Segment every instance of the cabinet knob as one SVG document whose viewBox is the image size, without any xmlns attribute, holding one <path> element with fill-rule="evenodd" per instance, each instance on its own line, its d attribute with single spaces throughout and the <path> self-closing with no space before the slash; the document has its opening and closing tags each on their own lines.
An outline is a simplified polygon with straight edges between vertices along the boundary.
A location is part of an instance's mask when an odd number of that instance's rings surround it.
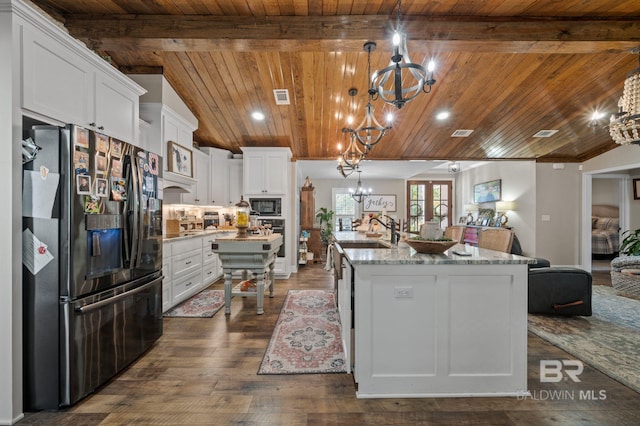
<svg viewBox="0 0 640 426">
<path fill-rule="evenodd" d="M 96 123 L 95 122 L 91 122 L 90 124 L 89 122 L 89 126 L 94 127 L 96 126 Z"/>
<path fill-rule="evenodd" d="M 104 130 L 104 126 L 100 126 L 99 125 L 98 130 Z"/>
</svg>

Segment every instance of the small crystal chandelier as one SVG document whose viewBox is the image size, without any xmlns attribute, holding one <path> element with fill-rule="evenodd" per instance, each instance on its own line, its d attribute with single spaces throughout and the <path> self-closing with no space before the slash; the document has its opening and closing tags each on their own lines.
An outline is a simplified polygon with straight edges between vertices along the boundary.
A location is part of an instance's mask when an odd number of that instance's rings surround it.
<svg viewBox="0 0 640 426">
<path fill-rule="evenodd" d="M 378 97 L 385 102 L 390 103 L 400 109 L 408 102 L 412 100 L 422 92 L 429 93 L 436 82 L 433 75 L 435 64 L 433 60 L 429 61 L 427 68 L 420 64 L 412 62 L 408 52 L 406 34 L 402 31 L 401 20 L 401 0 L 398 0 L 397 15 L 397 27 L 393 37 L 394 51 L 388 66 L 374 73 L 371 78 L 371 83 L 375 101 Z M 403 80 L 408 81 L 410 85 L 405 87 L 402 86 Z M 408 71 L 403 76 L 403 70 Z"/>
<path fill-rule="evenodd" d="M 611 116 L 609 126 L 609 133 L 615 142 L 622 145 L 631 144 L 635 144 L 640 145 L 640 46 L 630 51 L 639 55 L 639 67 L 628 74 L 625 80 L 623 94 L 618 103 L 619 111 Z"/>
<path fill-rule="evenodd" d="M 448 169 L 449 173 L 455 174 L 460 172 L 461 170 L 460 164 L 458 163 L 459 162 L 451 161 L 448 166 Z"/>
<path fill-rule="evenodd" d="M 354 129 L 347 129 L 355 134 L 356 138 L 365 148 L 365 153 L 370 152 L 374 146 L 380 141 L 387 131 L 391 129 L 391 126 L 383 126 L 379 123 L 374 114 L 374 108 L 372 103 L 373 97 L 377 92 L 370 84 L 369 76 L 371 75 L 371 52 L 377 47 L 376 42 L 369 41 L 364 44 L 364 50 L 368 52 L 368 69 L 367 73 L 368 99 L 365 111 L 365 116 L 360 124 Z M 357 89 L 349 89 L 349 95 L 353 97 L 357 93 Z"/>
<path fill-rule="evenodd" d="M 357 167 L 356 170 L 358 173 L 358 180 L 356 189 L 350 188 L 349 191 L 352 197 L 356 202 L 360 203 L 372 192 L 371 188 L 365 190 L 362 186 L 360 175 L 361 171 Z"/>
</svg>

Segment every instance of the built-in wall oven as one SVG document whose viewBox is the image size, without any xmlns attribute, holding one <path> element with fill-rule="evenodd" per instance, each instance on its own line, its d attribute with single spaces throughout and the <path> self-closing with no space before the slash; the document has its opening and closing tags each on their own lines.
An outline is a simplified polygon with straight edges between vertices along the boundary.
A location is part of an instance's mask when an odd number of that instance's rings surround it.
<svg viewBox="0 0 640 426">
<path fill-rule="evenodd" d="M 278 257 L 285 257 L 285 246 L 286 242 L 285 233 L 285 219 L 276 219 L 268 217 L 259 217 L 258 221 L 261 221 L 262 225 L 270 225 L 274 233 L 278 233 L 282 235 L 283 241 L 281 245 L 277 254 Z"/>
</svg>

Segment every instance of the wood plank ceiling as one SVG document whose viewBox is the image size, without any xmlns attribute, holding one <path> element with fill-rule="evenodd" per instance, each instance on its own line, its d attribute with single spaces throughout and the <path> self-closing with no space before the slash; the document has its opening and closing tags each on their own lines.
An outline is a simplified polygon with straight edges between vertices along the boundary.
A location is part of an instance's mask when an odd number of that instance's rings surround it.
<svg viewBox="0 0 640 426">
<path fill-rule="evenodd" d="M 31 0 L 64 24 L 73 35 L 107 56 L 125 72 L 161 71 L 200 121 L 194 139 L 203 146 L 213 146 L 239 153 L 241 146 L 290 146 L 296 159 L 335 159 L 349 113 L 359 122 L 367 102 L 367 55 L 362 44 L 371 39 L 379 45 L 371 55 L 372 71 L 387 66 L 391 55 L 390 35 L 396 23 L 397 0 L 159 0 L 139 2 L 118 0 Z M 640 45 L 640 2 L 636 0 L 564 0 L 404 0 L 400 9 L 413 61 L 425 63 L 429 57 L 437 60 L 436 84 L 430 94 L 422 94 L 399 111 L 379 100 L 373 103 L 379 120 L 388 112 L 394 112 L 393 128 L 369 155 L 369 159 L 444 159 L 448 160 L 533 159 L 540 161 L 584 161 L 616 147 L 606 129 L 590 129 L 588 122 L 593 110 L 615 113 L 626 74 L 638 66 L 638 56 L 630 51 Z M 291 105 L 275 105 L 273 89 L 288 89 Z M 559 131 L 550 138 L 533 138 L 535 132 L 548 129 Z M 263 122 L 253 122 L 249 113 L 260 109 L 267 117 Z M 451 137 L 456 129 L 474 129 L 469 138 Z M 434 116 L 444 109 L 452 114 L 447 120 L 437 121 Z M 347 96 L 350 87 L 359 89 L 354 99 Z"/>
</svg>

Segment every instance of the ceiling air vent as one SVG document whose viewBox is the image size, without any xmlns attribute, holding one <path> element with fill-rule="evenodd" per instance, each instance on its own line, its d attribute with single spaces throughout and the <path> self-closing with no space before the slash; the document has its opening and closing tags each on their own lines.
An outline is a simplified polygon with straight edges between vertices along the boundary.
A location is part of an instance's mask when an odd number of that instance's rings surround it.
<svg viewBox="0 0 640 426">
<path fill-rule="evenodd" d="M 473 131 L 474 130 L 464 129 L 458 129 L 453 132 L 451 136 L 454 137 L 468 137 Z"/>
<path fill-rule="evenodd" d="M 557 130 L 541 130 L 534 134 L 533 137 L 540 138 L 545 138 L 550 137 L 559 131 Z"/>
<path fill-rule="evenodd" d="M 276 105 L 290 105 L 290 101 L 289 94 L 287 89 L 273 89 Z"/>
</svg>

